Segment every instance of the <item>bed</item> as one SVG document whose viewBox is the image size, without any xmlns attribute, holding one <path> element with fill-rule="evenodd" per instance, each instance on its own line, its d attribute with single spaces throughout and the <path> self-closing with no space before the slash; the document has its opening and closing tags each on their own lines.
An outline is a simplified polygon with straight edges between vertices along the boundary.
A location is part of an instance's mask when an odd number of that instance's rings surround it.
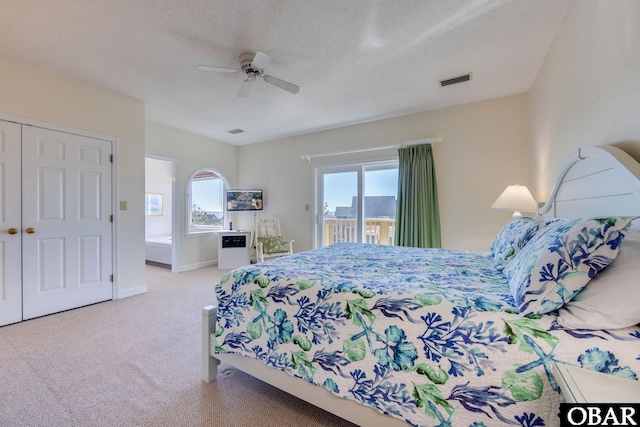
<svg viewBox="0 0 640 427">
<path fill-rule="evenodd" d="M 607 313 L 598 319 L 581 295 L 608 288 L 614 269 L 636 254 L 628 247 L 633 241 L 638 223 L 631 218 L 640 214 L 640 165 L 616 147 L 604 146 L 579 149 L 563 167 L 549 202 L 540 211 L 547 219 L 510 221 L 527 232 L 524 241 L 499 238 L 514 231 L 505 226 L 488 252 L 434 249 L 430 250 L 358 244 L 338 244 L 260 264 L 242 267 L 226 274 L 216 288 L 217 305 L 202 309 L 203 381 L 213 382 L 220 360 L 356 424 L 370 426 L 432 425 L 476 426 L 489 425 L 559 426 L 558 409 L 564 400 L 554 374 L 554 364 L 567 364 L 637 380 L 640 370 L 640 330 L 633 314 L 612 327 Z M 576 231 L 585 246 L 598 246 L 598 255 L 577 257 L 575 244 L 570 257 L 578 267 L 561 277 L 568 261 L 559 261 L 556 273 L 545 264 L 546 257 L 560 256 L 565 248 L 536 252 L 555 236 Z M 534 262 L 541 262 L 541 274 L 555 276 L 561 288 L 539 288 Z M 623 217 L 605 220 L 569 220 L 565 218 L 598 216 Z M 636 302 L 625 301 L 631 313 Z M 604 327 L 588 327 L 598 320 Z"/>
<path fill-rule="evenodd" d="M 157 236 L 146 236 L 145 239 L 146 261 L 171 266 L 172 262 L 172 235 L 159 235 Z"/>
</svg>

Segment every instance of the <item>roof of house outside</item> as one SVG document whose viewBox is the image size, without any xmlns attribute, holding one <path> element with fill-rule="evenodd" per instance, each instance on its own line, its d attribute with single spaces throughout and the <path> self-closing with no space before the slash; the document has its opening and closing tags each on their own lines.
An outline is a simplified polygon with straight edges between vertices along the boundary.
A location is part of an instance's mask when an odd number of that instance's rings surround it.
<svg viewBox="0 0 640 427">
<path fill-rule="evenodd" d="M 335 214 L 334 214 L 336 218 L 341 218 L 345 219 L 349 218 L 353 218 L 352 212 L 352 208 L 350 207 L 342 206 L 344 207 L 336 207 L 335 212 Z"/>
<path fill-rule="evenodd" d="M 367 218 L 395 218 L 396 214 L 396 200 L 395 196 L 366 196 L 364 201 L 365 207 L 365 213 Z M 354 196 L 352 200 L 352 206 L 350 207 L 340 206 L 335 208 L 335 217 L 347 219 L 350 218 L 357 218 L 358 209 L 357 202 L 357 197 Z"/>
</svg>

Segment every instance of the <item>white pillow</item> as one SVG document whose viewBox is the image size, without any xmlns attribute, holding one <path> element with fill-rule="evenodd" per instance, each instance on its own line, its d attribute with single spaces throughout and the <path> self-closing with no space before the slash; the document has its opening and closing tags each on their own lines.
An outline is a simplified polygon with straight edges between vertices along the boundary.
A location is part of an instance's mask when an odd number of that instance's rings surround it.
<svg viewBox="0 0 640 427">
<path fill-rule="evenodd" d="M 629 327 L 640 323 L 640 233 L 632 231 L 627 231 L 619 252 L 613 263 L 604 269 L 579 293 L 570 301 L 558 310 L 557 322 L 565 328 L 578 329 L 615 329 Z"/>
</svg>

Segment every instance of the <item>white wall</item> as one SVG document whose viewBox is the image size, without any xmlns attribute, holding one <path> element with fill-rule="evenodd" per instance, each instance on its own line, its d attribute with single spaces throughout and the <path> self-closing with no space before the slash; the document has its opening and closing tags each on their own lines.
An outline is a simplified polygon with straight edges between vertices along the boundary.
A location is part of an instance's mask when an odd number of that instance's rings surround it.
<svg viewBox="0 0 640 427">
<path fill-rule="evenodd" d="M 545 200 L 548 196 L 561 166 L 567 156 L 579 147 L 607 144 L 614 144 L 624 149 L 640 161 L 640 0 L 579 0 L 574 3 L 529 93 L 531 130 L 530 139 L 529 182 L 535 198 Z"/>
<path fill-rule="evenodd" d="M 426 137 L 442 137 L 444 141 L 435 145 L 434 150 L 439 196 L 443 247 L 487 250 L 496 233 L 510 219 L 510 213 L 488 209 L 508 184 L 526 183 L 527 175 L 526 144 L 526 95 L 519 95 L 482 102 L 298 136 L 279 140 L 239 147 L 238 153 L 239 175 L 238 185 L 243 188 L 263 188 L 265 192 L 265 211 L 260 214 L 268 217 L 279 214 L 284 238 L 297 240 L 293 248 L 296 252 L 311 249 L 313 240 L 313 212 L 304 210 L 306 204 L 313 205 L 312 164 L 300 159 L 300 155 L 385 146 Z M 324 158 L 323 162 L 340 162 L 358 157 L 397 156 L 396 150 L 386 151 L 365 155 Z M 253 216 L 248 214 L 239 217 L 239 225 L 243 228 L 252 227 Z"/>
<path fill-rule="evenodd" d="M 172 195 L 173 175 L 173 164 L 169 161 L 147 157 L 145 160 L 145 192 L 150 193 L 161 194 L 163 201 L 163 208 L 162 215 L 149 215 L 145 216 L 145 236 L 171 236 L 172 232 L 172 225 L 173 217 L 172 213 L 173 203 Z"/>
<path fill-rule="evenodd" d="M 117 272 L 119 293 L 116 297 L 129 295 L 145 291 L 144 250 L 144 119 L 144 103 L 40 68 L 0 55 L 0 112 L 12 115 L 98 133 L 119 138 L 119 152 L 116 160 L 119 173 L 119 198 L 128 202 L 128 211 L 118 211 L 117 246 L 119 271 Z"/>
<path fill-rule="evenodd" d="M 175 202 L 179 204 L 177 223 L 180 231 L 179 250 L 180 254 L 177 270 L 183 271 L 217 263 L 217 236 L 213 234 L 202 236 L 185 236 L 186 214 L 185 196 L 187 183 L 192 174 L 199 169 L 208 168 L 221 172 L 233 187 L 237 181 L 237 147 L 151 122 L 146 122 L 146 154 L 168 158 L 177 159 L 179 163 L 177 180 L 178 194 Z"/>
</svg>

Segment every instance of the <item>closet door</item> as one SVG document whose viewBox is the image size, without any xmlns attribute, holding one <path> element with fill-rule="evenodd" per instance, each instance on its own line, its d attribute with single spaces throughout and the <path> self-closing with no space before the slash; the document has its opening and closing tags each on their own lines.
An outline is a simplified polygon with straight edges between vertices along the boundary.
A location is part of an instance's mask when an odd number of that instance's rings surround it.
<svg viewBox="0 0 640 427">
<path fill-rule="evenodd" d="M 0 120 L 0 261 L 0 326 L 21 321 L 22 317 L 22 289 L 21 266 L 21 187 L 20 183 L 21 175 L 20 151 L 21 141 L 21 125 Z"/>
<path fill-rule="evenodd" d="M 112 275 L 111 170 L 111 142 L 26 125 L 23 129 L 22 145 L 23 307 L 23 320 L 112 299 Z"/>
</svg>

